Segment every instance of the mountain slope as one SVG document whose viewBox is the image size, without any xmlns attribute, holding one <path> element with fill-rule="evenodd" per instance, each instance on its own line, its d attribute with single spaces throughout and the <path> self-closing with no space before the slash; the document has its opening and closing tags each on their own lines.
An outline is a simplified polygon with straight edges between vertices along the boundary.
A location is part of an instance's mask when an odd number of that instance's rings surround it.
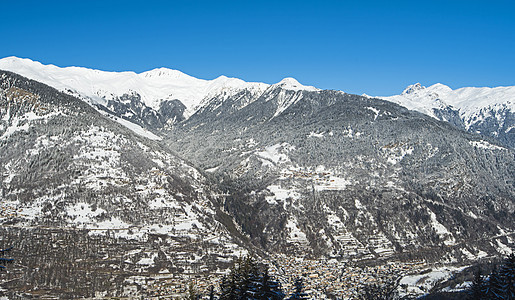
<svg viewBox="0 0 515 300">
<path fill-rule="evenodd" d="M 105 296 L 128 296 L 145 295 L 137 278 L 143 271 L 149 279 L 167 274 L 215 271 L 244 250 L 224 225 L 232 225 L 227 220 L 220 222 L 226 214 L 219 210 L 219 192 L 194 168 L 157 143 L 142 137 L 104 116 L 82 101 L 42 84 L 2 70 L 0 75 L 0 181 L 2 236 L 4 242 L 14 246 L 16 263 L 7 276 L 9 290 L 23 291 L 25 285 L 34 287 L 28 292 L 34 295 L 47 291 L 65 298 L 95 296 L 95 291 L 106 291 Z M 23 281 L 9 279 L 23 277 Z"/>
<path fill-rule="evenodd" d="M 14 72 L 49 85 L 61 91 L 77 96 L 118 116 L 142 125 L 153 127 L 162 127 L 169 123 L 180 121 L 192 114 L 198 107 L 206 96 L 222 93 L 228 95 L 235 93 L 242 89 L 250 90 L 258 94 L 269 85 L 261 83 L 248 83 L 238 79 L 221 76 L 213 80 L 205 80 L 194 78 L 179 71 L 164 68 L 156 69 L 138 74 L 131 72 L 108 72 L 76 67 L 61 68 L 51 65 L 46 65 L 26 59 L 9 57 L 0 60 L 0 69 Z"/>
<path fill-rule="evenodd" d="M 498 139 L 503 144 L 515 149 L 515 87 L 477 88 L 468 87 L 455 90 L 441 84 L 436 84 L 426 88 L 418 84 L 407 87 L 401 95 L 381 98 L 383 99 L 397 103 L 406 107 L 429 115 L 437 119 L 450 122 L 450 123 L 470 132 L 478 133 Z"/>
<path fill-rule="evenodd" d="M 465 125 L 459 112 L 436 96 L 431 102 L 408 106 L 434 115 L 428 116 L 388 101 L 307 87 L 289 77 L 274 85 L 255 84 L 197 94 L 193 111 L 179 99 L 150 102 L 143 90 L 131 90 L 129 77 L 142 77 L 133 73 L 127 78 L 128 90 L 122 89 L 112 96 L 101 94 L 97 100 L 79 91 L 66 91 L 70 68 L 58 69 L 62 77 L 54 82 L 45 66 L 40 70 L 24 68 L 32 62 L 22 61 L 21 71 L 43 79 L 90 104 L 10 73 L 3 73 L 0 133 L 2 157 L 2 195 L 6 200 L 4 224 L 12 224 L 1 233 L 10 241 L 37 240 L 39 244 L 18 242 L 16 246 L 30 253 L 30 249 L 52 249 L 52 243 L 86 245 L 91 244 L 102 249 L 98 255 L 88 249 L 95 260 L 80 258 L 79 269 L 90 268 L 98 260 L 103 268 L 118 268 L 123 271 L 112 286 L 106 285 L 106 279 L 81 278 L 81 282 L 92 282 L 102 290 L 114 290 L 109 296 L 129 295 L 119 290 L 125 280 L 139 288 L 130 266 L 153 275 L 159 272 L 181 274 L 213 271 L 243 249 L 236 244 L 247 241 L 258 251 L 319 258 L 328 257 L 354 261 L 402 260 L 421 259 L 431 262 L 461 262 L 489 255 L 496 255 L 514 246 L 515 152 L 495 139 L 456 128 Z M 75 79 L 81 84 L 102 81 L 95 71 L 87 70 L 93 78 L 79 74 Z M 23 275 L 39 284 L 50 280 L 54 270 L 45 270 L 43 279 L 32 273 Z M 167 70 L 156 70 L 151 77 L 163 75 L 163 87 L 174 80 Z M 110 74 L 114 79 L 103 84 L 119 87 L 119 74 Z M 413 86 L 406 94 L 423 93 L 421 87 Z M 177 153 L 195 165 L 196 169 L 172 153 Z M 69 277 L 68 271 L 59 275 L 61 281 Z M 76 235 L 65 234 L 70 226 Z M 113 121 L 121 122 L 132 131 Z"/>
<path fill-rule="evenodd" d="M 227 98 L 238 94 L 242 92 L 249 93 L 255 98 L 270 86 L 262 83 L 245 82 L 239 79 L 222 76 L 212 80 L 204 80 L 195 78 L 176 70 L 161 68 L 137 74 L 133 72 L 108 72 L 77 67 L 60 68 L 53 65 L 46 65 L 27 59 L 22 59 L 15 57 L 0 58 L 0 70 L 11 71 L 31 79 L 39 81 L 66 93 L 76 96 L 108 113 L 140 125 L 149 129 L 158 129 L 175 124 L 186 119 L 205 104 L 207 100 L 218 96 Z M 316 88 L 302 85 L 292 78 L 286 78 L 275 85 L 288 89 L 297 90 L 301 89 L 316 90 Z"/>
<path fill-rule="evenodd" d="M 447 124 L 389 102 L 332 91 L 285 90 L 280 87 L 270 87 L 257 99 L 243 107 L 239 104 L 242 97 L 230 98 L 220 102 L 216 99 L 178 126 L 172 128 L 164 139 L 175 150 L 204 169 L 220 182 L 229 195 L 224 205 L 255 243 L 271 251 L 283 251 L 304 254 L 351 258 L 378 258 L 404 255 L 432 260 L 461 260 L 482 253 L 494 253 L 500 249 L 493 237 L 497 236 L 503 244 L 510 243 L 513 232 L 514 186 L 513 170 L 515 166 L 513 150 L 497 145 L 494 140 L 461 131 Z"/>
</svg>

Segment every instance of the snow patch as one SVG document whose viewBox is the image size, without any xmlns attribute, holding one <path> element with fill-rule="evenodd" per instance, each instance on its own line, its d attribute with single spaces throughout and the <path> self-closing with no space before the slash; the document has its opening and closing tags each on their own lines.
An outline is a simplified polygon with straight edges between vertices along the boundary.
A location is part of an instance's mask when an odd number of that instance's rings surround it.
<svg viewBox="0 0 515 300">
<path fill-rule="evenodd" d="M 104 209 L 98 208 L 93 210 L 91 205 L 87 203 L 80 202 L 69 206 L 66 209 L 68 216 L 72 217 L 72 222 L 78 224 L 84 224 L 88 223 L 89 224 L 94 222 L 93 218 L 97 217 L 102 214 L 106 212 Z"/>
<path fill-rule="evenodd" d="M 310 132 L 308 136 L 309 137 L 323 138 L 324 136 L 324 134 L 322 133 Z"/>
<path fill-rule="evenodd" d="M 453 245 L 455 244 L 455 240 L 451 233 L 447 230 L 447 228 L 437 221 L 436 214 L 432 211 L 428 209 L 428 212 L 430 216 L 431 222 L 431 224 L 437 235 L 438 235 L 445 239 L 444 242 L 445 245 Z"/>
<path fill-rule="evenodd" d="M 283 143 L 281 144 L 276 144 L 271 146 L 265 147 L 264 151 L 262 151 L 256 152 L 256 155 L 274 164 L 285 163 L 290 161 L 289 157 L 283 152 L 289 152 L 295 149 L 295 147 L 287 143 Z"/>
<path fill-rule="evenodd" d="M 218 170 L 220 166 L 215 167 L 204 170 L 209 173 L 213 173 L 217 171 Z"/>
<path fill-rule="evenodd" d="M 162 140 L 162 138 L 154 134 L 148 130 L 142 127 L 141 126 L 119 117 L 110 114 L 102 110 L 98 110 L 99 112 L 120 124 L 129 129 L 135 133 L 139 135 L 147 138 L 153 140 Z"/>
<path fill-rule="evenodd" d="M 373 107 L 365 107 L 375 113 L 374 121 L 375 120 L 376 120 L 379 115 L 380 110 L 377 109 Z"/>
<path fill-rule="evenodd" d="M 308 242 L 305 233 L 300 230 L 298 226 L 297 222 L 294 218 L 290 217 L 287 222 L 285 226 L 289 231 L 289 235 L 287 241 L 290 242 L 298 243 L 303 244 L 307 244 Z"/>
<path fill-rule="evenodd" d="M 505 148 L 495 145 L 483 140 L 479 141 L 469 141 L 469 144 L 474 147 L 479 149 L 494 150 L 506 150 Z"/>
<path fill-rule="evenodd" d="M 445 280 L 449 278 L 454 274 L 458 273 L 468 267 L 466 266 L 464 267 L 443 267 L 434 269 L 427 273 L 419 275 L 409 275 L 404 277 L 399 281 L 399 286 L 407 285 L 405 292 L 409 294 L 425 294 L 440 281 Z"/>
<path fill-rule="evenodd" d="M 273 196 L 266 196 L 265 199 L 269 204 L 278 204 L 277 200 L 284 201 L 290 198 L 293 199 L 298 199 L 300 198 L 300 194 L 293 189 L 288 189 L 280 187 L 282 186 L 276 185 L 271 185 L 266 188 L 272 193 L 273 193 Z"/>
</svg>

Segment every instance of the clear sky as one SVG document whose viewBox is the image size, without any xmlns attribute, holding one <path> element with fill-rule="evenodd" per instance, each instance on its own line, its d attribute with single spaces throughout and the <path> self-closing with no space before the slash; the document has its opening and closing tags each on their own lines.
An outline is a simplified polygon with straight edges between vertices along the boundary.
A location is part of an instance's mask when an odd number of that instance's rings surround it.
<svg viewBox="0 0 515 300">
<path fill-rule="evenodd" d="M 515 1 L 482 0 L 388 1 L 300 1 L 153 1 L 108 1 L 54 1 L 0 0 L 0 57 L 17 56 L 61 66 L 80 66 L 112 71 L 130 70 L 140 72 L 159 67 L 173 68 L 199 78 L 211 79 L 224 75 L 250 81 L 274 83 L 285 77 L 294 77 L 304 84 L 326 89 L 336 89 L 359 94 L 365 93 L 376 96 L 398 94 L 408 85 L 417 82 L 427 86 L 439 82 L 453 87 L 515 85 Z"/>
</svg>

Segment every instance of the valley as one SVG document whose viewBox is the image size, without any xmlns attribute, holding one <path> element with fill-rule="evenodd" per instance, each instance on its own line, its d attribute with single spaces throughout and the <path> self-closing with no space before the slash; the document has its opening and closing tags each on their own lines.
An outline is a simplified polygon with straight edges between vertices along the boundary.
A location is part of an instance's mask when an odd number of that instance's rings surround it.
<svg viewBox="0 0 515 300">
<path fill-rule="evenodd" d="M 450 100 L 453 92 L 440 86 L 426 88 L 440 94 L 430 98 L 439 103 L 448 102 L 454 108 L 426 106 L 418 108 L 405 103 L 426 96 L 426 89 L 417 85 L 388 100 L 304 86 L 291 77 L 276 84 L 250 83 L 234 78 L 220 77 L 211 81 L 197 79 L 175 70 L 158 69 L 138 74 L 131 72 L 116 73 L 80 68 L 60 68 L 13 57 L 0 59 L 0 94 L 0 214 L 2 243 L 13 248 L 12 256 L 16 262 L 5 276 L 1 289 L 12 297 L 140 297 L 179 296 L 193 279 L 200 289 L 216 286 L 236 258 L 250 254 L 266 263 L 288 292 L 295 278 L 302 277 L 312 298 L 357 296 L 352 292 L 366 283 L 410 277 L 403 293 L 422 295 L 442 280 L 478 261 L 487 261 L 513 252 L 515 228 L 515 154 L 513 144 L 511 88 L 496 89 L 494 105 L 505 110 L 479 122 L 478 115 Z M 445 270 L 444 275 L 417 289 L 413 276 L 430 269 Z M 445 109 L 453 119 L 441 117 Z M 485 112 L 486 103 L 478 111 Z"/>
</svg>

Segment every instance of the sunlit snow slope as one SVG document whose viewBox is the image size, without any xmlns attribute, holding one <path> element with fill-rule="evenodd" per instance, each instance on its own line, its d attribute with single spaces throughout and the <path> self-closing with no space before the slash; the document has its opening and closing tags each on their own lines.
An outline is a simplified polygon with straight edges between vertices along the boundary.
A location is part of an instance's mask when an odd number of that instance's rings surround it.
<svg viewBox="0 0 515 300">
<path fill-rule="evenodd" d="M 0 69 L 10 71 L 47 84 L 62 91 L 77 94 L 90 99 L 94 102 L 105 106 L 109 100 L 113 100 L 125 94 L 139 94 L 143 103 L 150 108 L 158 110 L 162 102 L 168 100 L 179 100 L 186 106 L 186 116 L 191 115 L 199 106 L 205 98 L 222 93 L 229 94 L 234 94 L 243 89 L 251 90 L 257 94 L 264 92 L 270 85 L 263 83 L 246 82 L 240 79 L 221 76 L 212 80 L 204 80 L 193 77 L 176 70 L 160 68 L 141 73 L 127 72 L 110 72 L 95 70 L 79 67 L 68 67 L 62 68 L 52 65 L 45 65 L 35 61 L 14 57 L 0 58 Z M 302 90 L 300 89 L 315 90 L 315 87 L 303 86 L 292 78 L 287 78 L 276 84 L 285 89 Z"/>
<path fill-rule="evenodd" d="M 466 87 L 454 90 L 447 86 L 442 84 L 435 84 L 427 88 L 418 83 L 407 87 L 401 95 L 385 97 L 379 97 L 385 100 L 391 101 L 406 107 L 409 109 L 418 111 L 441 120 L 447 121 L 470 132 L 478 133 L 496 138 L 508 146 L 515 147 L 515 119 L 514 115 L 515 107 L 515 86 L 490 88 L 488 87 Z"/>
</svg>

